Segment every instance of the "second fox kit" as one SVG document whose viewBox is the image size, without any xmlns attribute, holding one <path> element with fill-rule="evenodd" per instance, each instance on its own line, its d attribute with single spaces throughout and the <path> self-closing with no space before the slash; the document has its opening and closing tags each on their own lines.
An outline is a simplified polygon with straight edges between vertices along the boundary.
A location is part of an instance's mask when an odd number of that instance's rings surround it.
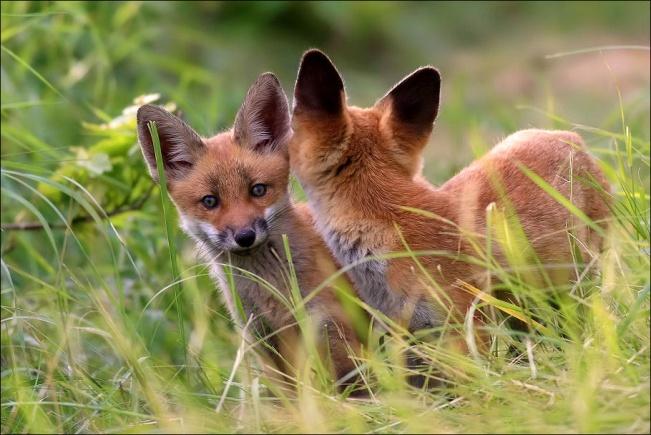
<svg viewBox="0 0 651 435">
<path fill-rule="evenodd" d="M 599 247 L 599 237 L 592 229 L 578 223 L 567 210 L 539 187 L 520 169 L 520 164 L 527 167 L 568 198 L 592 220 L 600 222 L 608 215 L 608 208 L 599 193 L 600 188 L 607 189 L 605 179 L 577 134 L 565 131 L 525 130 L 511 135 L 484 157 L 466 168 L 442 186 L 434 187 L 421 177 L 422 151 L 429 138 L 438 111 L 440 80 L 438 71 L 430 67 L 420 68 L 402 80 L 372 107 L 365 109 L 347 106 L 343 81 L 331 61 L 319 50 L 310 50 L 302 58 L 295 87 L 293 122 L 294 135 L 290 145 L 291 166 L 304 188 L 317 217 L 317 226 L 333 252 L 342 264 L 360 263 L 351 269 L 350 275 L 361 297 L 371 306 L 413 330 L 441 326 L 452 311 L 456 319 L 462 319 L 475 296 L 456 286 L 459 279 L 482 289 L 485 271 L 463 259 L 477 254 L 462 232 L 486 235 L 486 208 L 493 202 L 503 211 L 505 203 L 491 177 L 495 177 L 513 208 L 534 252 L 517 253 L 523 257 L 535 254 L 545 264 L 571 263 L 571 251 L 566 229 L 573 224 L 578 244 L 586 255 Z M 436 284 L 424 278 L 411 259 L 363 259 L 405 249 L 405 244 L 413 250 L 437 250 L 443 254 L 418 257 Z M 441 305 L 431 293 L 437 285 L 444 292 L 437 297 L 450 303 Z M 408 210 L 404 207 L 426 211 L 438 219 Z M 495 256 L 504 260 L 500 251 Z"/>
<path fill-rule="evenodd" d="M 179 212 L 182 228 L 194 239 L 210 264 L 212 275 L 217 279 L 229 309 L 235 320 L 239 317 L 224 274 L 223 262 L 232 267 L 235 286 L 247 317 L 253 318 L 252 328 L 260 336 L 272 334 L 271 343 L 281 353 L 276 361 L 286 373 L 295 362 L 293 358 L 298 331 L 294 317 L 285 302 L 291 299 L 289 277 L 282 237 L 286 233 L 299 286 L 304 297 L 338 269 L 314 227 L 308 208 L 292 204 L 288 190 L 289 161 L 286 146 L 291 133 L 287 100 L 275 76 L 268 73 L 260 76 L 249 90 L 236 118 L 233 128 L 210 138 L 202 138 L 183 121 L 159 107 L 151 105 L 142 106 L 137 113 L 139 142 L 153 178 L 157 179 L 156 161 L 151 136 L 147 126 L 150 121 L 155 121 L 160 141 L 169 192 Z M 356 368 L 347 351 L 358 351 L 359 343 L 332 289 L 328 286 L 306 304 L 307 315 L 317 326 L 323 349 L 330 354 L 336 378 L 340 378 Z M 269 286 L 279 289 L 280 297 L 269 290 Z"/>
</svg>

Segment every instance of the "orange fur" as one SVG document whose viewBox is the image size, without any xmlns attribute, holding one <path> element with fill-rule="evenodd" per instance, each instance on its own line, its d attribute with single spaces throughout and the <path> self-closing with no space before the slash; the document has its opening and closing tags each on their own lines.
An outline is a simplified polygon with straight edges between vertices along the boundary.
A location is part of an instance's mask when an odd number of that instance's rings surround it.
<svg viewBox="0 0 651 435">
<path fill-rule="evenodd" d="M 315 49 L 304 54 L 296 83 L 293 122 L 294 135 L 289 146 L 291 167 L 304 187 L 317 217 L 317 226 L 340 262 L 346 264 L 355 259 L 405 250 L 401 236 L 412 251 L 435 250 L 442 253 L 418 258 L 435 283 L 422 274 L 413 259 L 397 259 L 362 269 L 352 268 L 351 277 L 366 302 L 413 329 L 439 325 L 451 307 L 453 318 L 461 322 L 475 296 L 457 286 L 459 279 L 479 288 L 485 288 L 486 270 L 466 259 L 480 257 L 472 242 L 485 245 L 487 207 L 492 203 L 512 218 L 516 215 L 534 251 L 520 254 L 530 264 L 534 253 L 546 264 L 560 267 L 572 260 L 567 228 L 572 228 L 583 254 L 587 256 L 596 253 L 600 247 L 599 237 L 525 175 L 517 165 L 526 166 L 559 191 L 590 218 L 602 226 L 608 215 L 607 202 L 598 190 L 609 190 L 604 177 L 577 134 L 565 131 L 523 130 L 508 137 L 487 154 L 438 188 L 430 184 L 420 175 L 422 149 L 428 140 L 438 108 L 439 73 L 431 67 L 421 68 L 400 83 L 370 109 L 347 106 L 343 82 L 327 57 Z M 494 254 L 506 266 L 506 254 L 497 247 Z M 371 276 L 377 272 L 385 279 L 386 289 Z M 419 309 L 430 321 L 413 321 Z M 427 211 L 428 216 L 408 211 L 404 207 Z M 394 306 L 383 301 L 395 296 Z M 446 301 L 443 308 L 436 298 Z M 325 92 L 336 93 L 336 100 Z M 591 185 L 588 179 L 593 179 L 598 187 Z"/>
</svg>

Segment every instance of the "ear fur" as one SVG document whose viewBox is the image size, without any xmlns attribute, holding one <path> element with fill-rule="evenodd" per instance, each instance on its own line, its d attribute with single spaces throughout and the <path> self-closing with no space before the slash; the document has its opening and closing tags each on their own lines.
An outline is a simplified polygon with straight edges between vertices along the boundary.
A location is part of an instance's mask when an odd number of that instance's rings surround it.
<svg viewBox="0 0 651 435">
<path fill-rule="evenodd" d="M 287 98 L 276 76 L 271 73 L 265 73 L 260 75 L 256 81 L 249 89 L 242 105 L 236 117 L 233 129 L 235 140 L 241 145 L 260 152 L 275 151 L 285 147 L 291 133 L 289 111 Z"/>
<path fill-rule="evenodd" d="M 137 114 L 137 127 L 139 143 L 153 179 L 158 182 L 158 175 L 153 142 L 148 127 L 150 120 L 155 122 L 160 142 L 163 161 L 166 177 L 171 180 L 179 179 L 184 176 L 204 150 L 205 146 L 198 134 L 182 120 L 159 106 L 148 104 L 139 107 Z"/>
<path fill-rule="evenodd" d="M 431 66 L 427 66 L 418 69 L 406 77 L 392 88 L 375 106 L 390 107 L 393 126 L 400 125 L 413 130 L 418 134 L 429 133 L 438 113 L 440 94 L 441 80 L 439 72 Z"/>
<path fill-rule="evenodd" d="M 345 102 L 345 93 L 343 81 L 335 66 L 325 54 L 319 50 L 313 49 L 306 52 L 301 60 L 294 91 L 294 114 L 312 113 L 322 115 L 338 115 L 342 113 Z"/>
</svg>

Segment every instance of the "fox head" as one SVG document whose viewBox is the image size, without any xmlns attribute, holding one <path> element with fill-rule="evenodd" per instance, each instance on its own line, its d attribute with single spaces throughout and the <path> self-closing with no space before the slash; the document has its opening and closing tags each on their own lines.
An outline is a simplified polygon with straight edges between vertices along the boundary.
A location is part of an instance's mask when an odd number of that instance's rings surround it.
<svg viewBox="0 0 651 435">
<path fill-rule="evenodd" d="M 292 124 L 294 135 L 289 147 L 292 168 L 303 185 L 309 190 L 336 185 L 373 183 L 373 179 L 362 179 L 375 173 L 389 180 L 412 179 L 419 174 L 422 167 L 422 151 L 431 133 L 438 111 L 441 79 L 437 70 L 429 66 L 419 68 L 397 84 L 371 107 L 364 109 L 347 105 L 343 80 L 334 65 L 325 54 L 317 50 L 311 50 L 305 53 L 301 61 L 295 86 Z"/>
<path fill-rule="evenodd" d="M 250 87 L 232 128 L 211 138 L 202 138 L 182 120 L 158 106 L 144 105 L 137 112 L 137 123 L 139 142 L 152 177 L 158 179 L 155 154 L 148 123 L 154 120 L 159 136 L 164 170 L 170 195 L 180 214 L 182 228 L 204 248 L 212 252 L 228 251 L 245 255 L 266 241 L 277 217 L 288 204 L 288 190 L 289 160 L 286 145 L 291 134 L 287 99 L 276 77 L 270 73 L 265 73 Z"/>
</svg>

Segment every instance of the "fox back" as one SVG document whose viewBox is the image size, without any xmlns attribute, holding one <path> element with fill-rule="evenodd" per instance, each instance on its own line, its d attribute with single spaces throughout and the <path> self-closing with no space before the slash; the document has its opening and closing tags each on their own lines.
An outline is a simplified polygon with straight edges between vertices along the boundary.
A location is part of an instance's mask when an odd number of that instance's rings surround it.
<svg viewBox="0 0 651 435">
<path fill-rule="evenodd" d="M 476 247 L 485 243 L 487 207 L 492 204 L 509 219 L 518 219 L 531 252 L 519 252 L 523 258 L 537 258 L 553 264 L 569 263 L 572 254 L 566 230 L 572 229 L 585 256 L 594 254 L 599 246 L 599 237 L 591 228 L 576 220 L 568 210 L 537 185 L 525 172 L 527 168 L 561 193 L 595 222 L 603 221 L 609 210 L 599 192 L 608 189 L 604 177 L 584 148 L 581 138 L 572 132 L 527 130 L 516 133 L 440 187 L 431 186 L 422 176 L 422 151 L 430 136 L 438 112 L 441 82 L 439 72 L 431 67 L 419 68 L 396 85 L 370 109 L 347 106 L 343 81 L 331 61 L 319 50 L 310 50 L 302 58 L 295 87 L 293 121 L 294 136 L 289 145 L 291 166 L 306 191 L 317 218 L 317 227 L 338 259 L 345 264 L 352 264 L 351 277 L 363 298 L 373 307 L 401 321 L 412 330 L 440 326 L 452 311 L 461 319 L 475 296 L 458 285 L 460 281 L 482 288 L 485 284 L 486 271 L 475 265 L 481 258 Z M 409 258 L 381 259 L 385 253 L 408 250 L 437 252 L 419 257 L 418 264 Z M 494 255 L 505 264 L 509 253 L 498 247 Z M 419 263 L 428 273 L 419 272 Z"/>
</svg>

